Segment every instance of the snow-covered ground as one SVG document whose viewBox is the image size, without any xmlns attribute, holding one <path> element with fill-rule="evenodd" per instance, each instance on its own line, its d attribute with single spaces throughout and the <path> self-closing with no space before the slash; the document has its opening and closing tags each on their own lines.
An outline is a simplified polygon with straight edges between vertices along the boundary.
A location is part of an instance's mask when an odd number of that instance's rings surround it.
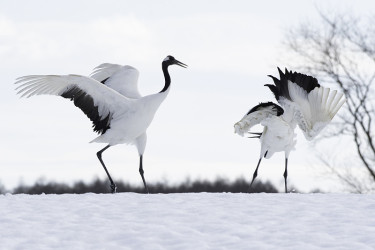
<svg viewBox="0 0 375 250">
<path fill-rule="evenodd" d="M 375 249 L 375 195 L 329 194 L 232 194 L 228 193 L 168 194 L 145 195 L 130 193 L 119 193 L 114 195 L 110 194 L 58 195 L 0 195 L 0 249 L 152 249 L 296 249 Z"/>
</svg>

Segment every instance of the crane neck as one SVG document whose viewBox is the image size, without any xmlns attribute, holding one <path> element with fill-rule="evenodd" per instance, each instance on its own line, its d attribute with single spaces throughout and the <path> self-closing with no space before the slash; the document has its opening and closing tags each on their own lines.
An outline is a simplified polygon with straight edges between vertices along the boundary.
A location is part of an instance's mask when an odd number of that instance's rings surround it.
<svg viewBox="0 0 375 250">
<path fill-rule="evenodd" d="M 162 93 L 169 89 L 171 81 L 171 79 L 168 71 L 168 67 L 169 65 L 163 62 L 162 65 L 162 69 L 164 76 L 165 80 L 165 84 L 163 89 L 159 92 Z"/>
</svg>

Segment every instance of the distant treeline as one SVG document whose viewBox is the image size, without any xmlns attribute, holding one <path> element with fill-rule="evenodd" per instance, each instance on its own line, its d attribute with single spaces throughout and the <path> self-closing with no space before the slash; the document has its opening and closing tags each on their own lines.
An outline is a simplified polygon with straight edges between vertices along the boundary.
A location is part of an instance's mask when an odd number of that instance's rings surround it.
<svg viewBox="0 0 375 250">
<path fill-rule="evenodd" d="M 148 184 L 150 193 L 186 193 L 209 192 L 217 193 L 220 192 L 243 193 L 248 192 L 249 186 L 249 180 L 243 178 L 239 178 L 234 181 L 229 181 L 222 178 L 218 178 L 214 181 L 202 180 L 193 180 L 187 179 L 183 182 L 179 184 L 157 183 L 152 183 Z M 11 191 L 7 191 L 3 188 L 0 188 L 0 193 L 27 194 L 57 194 L 72 193 L 76 194 L 89 193 L 110 193 L 110 188 L 107 180 L 94 179 L 93 181 L 86 183 L 82 181 L 78 181 L 71 185 L 51 181 L 47 182 L 42 179 L 31 185 L 18 184 L 20 185 Z M 276 193 L 279 191 L 269 182 L 262 182 L 258 181 L 253 184 L 251 192 L 256 193 L 260 192 L 271 193 Z M 144 193 L 144 190 L 143 186 L 136 186 L 117 180 L 117 192 L 125 192 Z"/>
</svg>

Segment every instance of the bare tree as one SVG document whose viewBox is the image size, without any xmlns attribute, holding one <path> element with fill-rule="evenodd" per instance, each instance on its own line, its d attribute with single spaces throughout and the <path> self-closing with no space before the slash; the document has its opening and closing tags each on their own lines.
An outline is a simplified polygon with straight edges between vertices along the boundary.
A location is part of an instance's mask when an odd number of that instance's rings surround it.
<svg viewBox="0 0 375 250">
<path fill-rule="evenodd" d="M 347 15 L 331 15 L 320 12 L 321 24 L 314 24 L 304 23 L 288 31 L 285 41 L 288 52 L 293 51 L 294 65 L 317 77 L 322 82 L 328 83 L 345 93 L 347 101 L 335 120 L 337 126 L 330 126 L 334 128 L 327 132 L 329 136 L 345 135 L 350 138 L 351 144 L 347 147 L 352 147 L 359 166 L 363 169 L 371 183 L 373 189 L 375 185 L 375 165 L 374 118 L 375 114 L 374 109 L 375 52 L 375 17 L 358 19 Z M 353 173 L 338 170 L 334 163 L 323 161 L 337 177 L 338 177 L 354 192 L 367 192 L 362 179 L 354 177 Z"/>
</svg>

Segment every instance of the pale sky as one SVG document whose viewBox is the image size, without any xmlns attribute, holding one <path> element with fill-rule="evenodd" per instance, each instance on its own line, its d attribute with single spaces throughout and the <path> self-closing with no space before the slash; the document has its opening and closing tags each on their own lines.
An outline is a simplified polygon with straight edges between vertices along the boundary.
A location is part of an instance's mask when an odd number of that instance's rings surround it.
<svg viewBox="0 0 375 250">
<path fill-rule="evenodd" d="M 250 181 L 258 159 L 260 147 L 258 140 L 245 139 L 234 134 L 233 125 L 252 107 L 262 101 L 275 101 L 270 91 L 262 85 L 270 82 L 268 74 L 277 75 L 277 66 L 283 68 L 290 65 L 285 56 L 288 52 L 282 45 L 287 29 L 304 21 L 316 22 L 318 18 L 317 8 L 331 12 L 345 12 L 357 15 L 370 15 L 375 8 L 374 1 L 206 1 L 35 1 L 0 1 L 0 22 L 1 94 L 2 119 L 0 130 L 0 181 L 8 190 L 22 181 L 29 185 L 42 176 L 49 180 L 71 183 L 78 180 L 91 181 L 96 175 L 105 179 L 105 173 L 96 157 L 96 152 L 106 145 L 87 143 L 97 136 L 91 129 L 91 123 L 83 113 L 68 100 L 54 96 L 38 96 L 22 100 L 16 94 L 14 82 L 17 77 L 32 74 L 90 74 L 93 68 L 104 62 L 132 65 L 140 71 L 139 86 L 141 94 L 146 95 L 160 91 L 164 83 L 161 67 L 162 60 L 169 54 L 188 65 L 187 69 L 171 67 L 172 88 L 167 98 L 158 111 L 148 131 L 148 142 L 144 158 L 145 177 L 148 182 L 165 181 L 172 183 L 183 181 L 186 177 L 214 180 L 218 175 L 232 180 L 243 175 Z M 296 151 L 291 152 L 289 160 L 289 183 L 303 192 L 318 188 L 335 192 L 335 184 L 320 177 L 319 163 L 309 142 L 299 133 Z M 108 149 L 102 156 L 113 178 L 142 185 L 138 170 L 138 155 L 134 146 L 120 145 Z M 277 153 L 269 160 L 263 160 L 257 177 L 261 180 L 271 180 L 281 191 L 283 187 L 284 153 Z"/>
</svg>

